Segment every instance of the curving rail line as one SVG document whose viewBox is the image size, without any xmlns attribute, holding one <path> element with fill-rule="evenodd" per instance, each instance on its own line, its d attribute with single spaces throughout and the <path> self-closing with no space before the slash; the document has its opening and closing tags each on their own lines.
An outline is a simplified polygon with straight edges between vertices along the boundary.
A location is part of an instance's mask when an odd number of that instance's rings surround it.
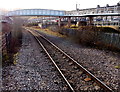
<svg viewBox="0 0 120 92">
<path fill-rule="evenodd" d="M 36 33 L 34 30 L 34 32 L 28 29 L 27 29 L 35 38 L 41 46 L 48 56 L 55 66 L 65 81 L 70 89 L 74 92 L 75 92 L 75 90 L 69 82 L 65 76 L 62 72 L 61 70 L 55 62 L 54 60 L 49 53 L 45 47 L 40 40 L 40 38 L 43 39 L 45 39 L 43 40 L 50 44 L 54 47 L 60 52 L 66 56 L 68 58 L 70 58 L 68 59 L 72 61 L 84 72 L 92 79 L 101 87 L 106 91 L 109 92 L 113 92 L 113 90 L 101 81 L 86 69 L 71 57 L 68 55 L 62 50 L 53 43 L 46 38 L 41 35 L 40 33 Z"/>
</svg>

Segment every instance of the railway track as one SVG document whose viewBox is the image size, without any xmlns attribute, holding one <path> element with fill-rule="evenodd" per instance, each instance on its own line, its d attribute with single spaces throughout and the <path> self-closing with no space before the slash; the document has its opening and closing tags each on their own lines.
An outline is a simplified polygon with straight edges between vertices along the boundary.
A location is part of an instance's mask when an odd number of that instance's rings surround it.
<svg viewBox="0 0 120 92">
<path fill-rule="evenodd" d="M 49 58 L 53 63 L 65 81 L 70 89 L 70 90 L 74 92 L 78 90 L 85 91 L 97 91 L 108 92 L 112 92 L 112 89 L 110 88 L 105 84 L 97 78 L 95 76 L 82 66 L 76 61 L 68 55 L 54 44 L 47 39 L 48 38 L 43 37 L 40 33 L 34 32 L 30 30 L 27 29 L 35 38 L 39 44 L 43 49 L 48 56 Z M 96 88 L 97 86 L 97 90 Z"/>
</svg>

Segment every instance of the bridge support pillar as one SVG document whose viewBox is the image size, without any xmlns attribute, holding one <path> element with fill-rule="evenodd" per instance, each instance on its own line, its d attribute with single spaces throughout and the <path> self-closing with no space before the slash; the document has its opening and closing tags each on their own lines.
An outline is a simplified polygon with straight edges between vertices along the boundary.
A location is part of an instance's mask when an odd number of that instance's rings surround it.
<svg viewBox="0 0 120 92">
<path fill-rule="evenodd" d="M 68 17 L 68 27 L 72 26 L 71 25 L 71 17 Z"/>
<path fill-rule="evenodd" d="M 92 25 L 93 23 L 93 17 L 89 17 L 89 25 Z"/>
<path fill-rule="evenodd" d="M 59 17 L 58 24 L 59 27 L 61 27 L 61 17 Z"/>
</svg>

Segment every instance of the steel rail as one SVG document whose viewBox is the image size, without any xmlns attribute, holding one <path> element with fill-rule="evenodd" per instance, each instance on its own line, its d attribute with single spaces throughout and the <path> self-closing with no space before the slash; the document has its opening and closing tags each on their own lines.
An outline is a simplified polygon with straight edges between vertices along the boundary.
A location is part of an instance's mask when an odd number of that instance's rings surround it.
<svg viewBox="0 0 120 92">
<path fill-rule="evenodd" d="M 39 34 L 40 36 L 51 44 L 52 45 L 62 53 L 65 55 L 75 63 L 86 73 L 89 75 L 87 76 L 89 76 L 99 84 L 99 86 L 103 87 L 106 91 L 113 92 L 113 90 L 100 80 L 91 73 L 80 64 L 66 53 L 53 43 L 49 40 L 43 36 L 41 35 L 40 34 L 39 32 Z"/>
</svg>

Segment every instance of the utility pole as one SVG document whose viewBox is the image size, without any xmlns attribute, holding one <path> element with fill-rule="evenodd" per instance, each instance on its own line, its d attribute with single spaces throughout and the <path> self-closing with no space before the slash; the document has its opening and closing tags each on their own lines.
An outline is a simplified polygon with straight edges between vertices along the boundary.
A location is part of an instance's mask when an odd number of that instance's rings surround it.
<svg viewBox="0 0 120 92">
<path fill-rule="evenodd" d="M 80 8 L 80 4 L 77 4 L 76 2 L 76 10 L 78 11 Z"/>
<path fill-rule="evenodd" d="M 77 9 L 77 2 L 76 4 L 76 11 Z"/>
</svg>

